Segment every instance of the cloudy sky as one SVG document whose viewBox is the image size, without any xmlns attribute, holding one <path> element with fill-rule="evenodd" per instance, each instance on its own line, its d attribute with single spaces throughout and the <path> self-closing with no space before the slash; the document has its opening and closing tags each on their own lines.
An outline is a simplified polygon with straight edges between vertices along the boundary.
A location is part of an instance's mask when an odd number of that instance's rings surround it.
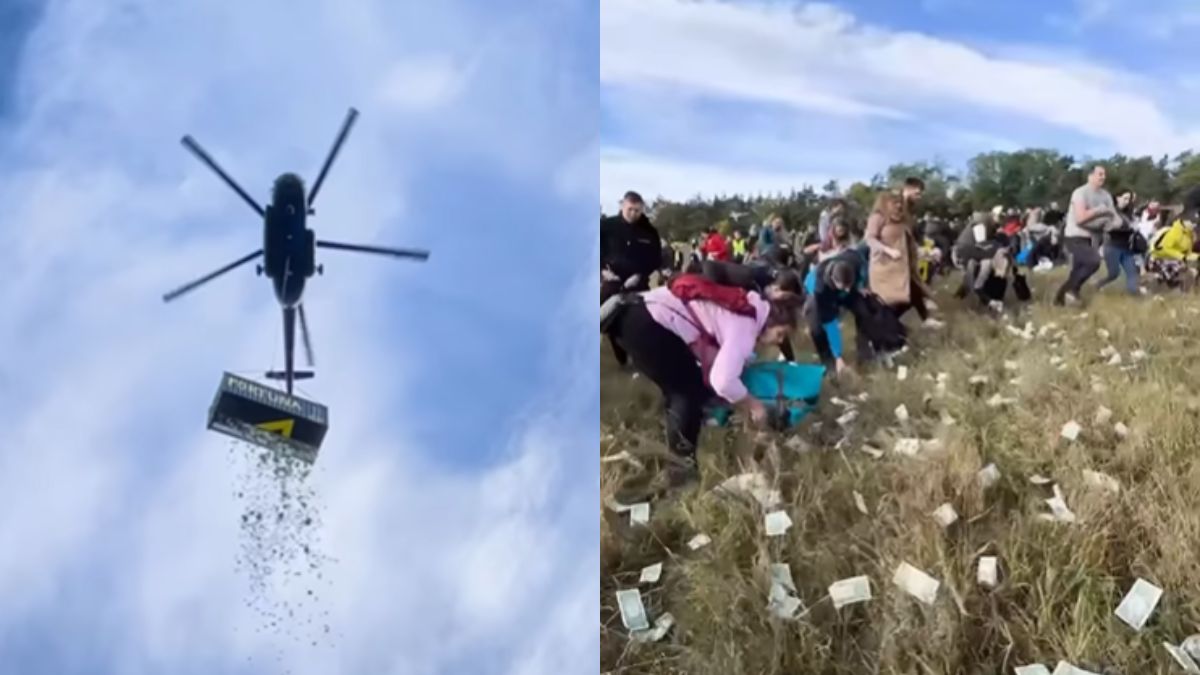
<svg viewBox="0 0 1200 675">
<path fill-rule="evenodd" d="M 567 673 L 598 660 L 596 457 L 598 389 L 593 314 L 596 256 L 598 11 L 589 0 L 404 3 L 387 0 L 165 3 L 148 0 L 9 0 L 0 9 L 0 353 L 0 671 L 32 675 L 177 673 Z M 254 632 L 259 620 L 244 604 L 247 580 L 234 566 L 241 531 L 227 440 L 204 430 L 207 407 L 223 370 L 254 373 L 281 365 L 279 313 L 266 282 L 245 267 L 168 306 L 160 294 L 261 246 L 261 223 L 233 193 L 178 144 L 190 132 L 261 202 L 276 174 L 292 169 L 312 180 L 349 106 L 362 114 L 322 190 L 313 224 L 320 238 L 432 249 L 427 265 L 336 252 L 318 253 L 327 273 L 311 283 L 306 300 L 318 375 L 303 391 L 331 408 L 331 426 L 313 480 L 326 510 L 323 539 L 332 564 L 326 600 L 337 645 L 309 649 Z"/>
<path fill-rule="evenodd" d="M 694 194 L 772 192 L 830 180 L 866 180 L 893 162 L 940 158 L 957 168 L 978 152 L 1036 146 L 1082 155 L 1175 153 L 1200 144 L 1200 85 L 1191 38 L 1200 25 L 1200 7 L 1190 0 L 1018 0 L 996 3 L 967 0 L 858 0 L 834 3 L 808 3 L 785 0 L 603 0 L 601 7 L 601 197 L 609 211 L 627 188 L 684 200 Z"/>
</svg>

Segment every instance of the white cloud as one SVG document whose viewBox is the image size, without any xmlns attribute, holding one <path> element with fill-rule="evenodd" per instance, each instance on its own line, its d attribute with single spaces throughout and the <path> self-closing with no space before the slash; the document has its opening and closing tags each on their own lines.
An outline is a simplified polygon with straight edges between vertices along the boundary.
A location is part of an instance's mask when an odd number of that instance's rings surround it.
<svg viewBox="0 0 1200 675">
<path fill-rule="evenodd" d="M 832 178 L 837 178 L 843 187 L 856 180 L 864 180 L 870 177 L 834 176 L 802 173 L 768 172 L 729 166 L 678 161 L 668 158 L 653 156 L 622 148 L 605 148 L 602 153 L 600 167 L 601 198 L 609 213 L 614 212 L 615 205 L 626 190 L 635 190 L 651 201 L 659 196 L 674 200 L 686 200 L 695 196 L 775 194 L 803 189 L 807 185 L 819 190 Z"/>
<path fill-rule="evenodd" d="M 462 94 L 471 74 L 445 57 L 435 56 L 401 61 L 392 67 L 381 84 L 379 100 L 393 110 L 404 112 L 432 112 L 452 103 Z"/>
<path fill-rule="evenodd" d="M 649 83 L 717 94 L 750 102 L 782 103 L 836 115 L 922 117 L 936 116 L 946 106 L 965 107 L 1045 123 L 1102 140 L 1129 154 L 1175 152 L 1200 140 L 1196 127 L 1172 119 L 1153 97 L 1158 93 L 1107 68 L 991 56 L 969 45 L 918 33 L 896 31 L 859 22 L 853 15 L 824 4 L 685 2 L 678 0 L 607 0 L 602 6 L 602 81 L 608 84 Z"/>
<path fill-rule="evenodd" d="M 552 103 L 592 81 L 542 58 L 555 38 L 540 35 L 530 17 L 520 17 L 523 35 L 541 40 L 489 52 L 479 76 L 506 72 L 559 79 L 563 90 L 549 93 L 530 85 L 516 104 L 493 85 L 464 75 L 494 19 L 454 2 L 421 8 L 419 23 L 392 3 L 306 2 L 248 6 L 68 1 L 48 6 L 45 22 L 32 37 L 22 83 L 31 111 L 12 135 L 22 166 L 0 163 L 0 262 L 7 274 L 0 291 L 0 349 L 9 354 L 0 388 L 0 590 L 0 631 L 28 621 L 30 616 L 66 614 L 91 636 L 102 633 L 115 661 L 105 661 L 95 643 L 56 631 L 45 638 L 102 673 L 180 672 L 202 662 L 223 673 L 274 657 L 275 638 L 254 634 L 256 617 L 243 606 L 243 580 L 230 568 L 237 550 L 237 511 L 225 439 L 203 430 L 204 415 L 221 370 L 279 365 L 279 314 L 264 280 L 245 267 L 166 307 L 160 294 L 260 245 L 260 225 L 239 199 L 178 146 L 181 134 L 192 133 L 261 201 L 273 176 L 288 167 L 315 174 L 347 106 L 361 104 L 363 114 L 322 190 L 314 226 L 340 240 L 406 243 L 418 229 L 410 183 L 438 159 L 418 152 L 448 129 L 507 130 L 511 137 L 482 150 L 467 147 L 477 136 L 445 137 L 447 150 L 473 158 L 472 176 L 520 179 L 579 199 L 584 181 L 579 137 L 546 131 L 581 125 Z M 594 543 L 594 492 L 585 519 L 561 517 L 597 483 L 561 467 L 570 450 L 595 442 L 595 380 L 565 370 L 508 430 L 479 438 L 481 467 L 454 472 L 432 460 L 440 449 L 418 446 L 405 425 L 440 396 L 470 424 L 473 401 L 457 383 L 445 391 L 412 391 L 409 362 L 455 358 L 453 341 L 443 354 L 414 354 L 386 315 L 412 316 L 405 328 L 416 331 L 430 305 L 408 306 L 373 290 L 404 275 L 392 261 L 344 256 L 323 257 L 328 275 L 314 280 L 306 300 L 319 366 L 313 389 L 332 409 L 331 429 L 314 479 L 324 502 L 331 594 L 325 601 L 342 641 L 326 653 L 284 644 L 283 662 L 296 674 L 341 672 L 440 673 L 466 655 L 481 659 L 475 672 L 504 672 L 528 655 L 534 667 L 595 662 L 594 633 L 568 642 L 527 628 L 551 616 L 578 616 L 586 574 L 595 575 Z M 478 294 L 477 279 L 443 271 L 454 266 L 455 250 L 434 251 L 450 292 Z M 397 116 L 370 104 L 388 83 L 404 91 L 406 109 L 436 114 Z M 571 363 L 597 353 L 591 332 L 557 336 Z M 511 164 L 500 150 L 539 139 L 528 163 Z M 60 590 L 83 574 L 87 582 L 68 606 L 58 602 Z M 565 290 L 558 300 L 572 313 L 580 300 Z M 506 233 L 470 235 L 491 246 Z M 527 273 L 540 273 L 536 250 Z M 530 323 L 530 340 L 546 328 Z"/>
</svg>

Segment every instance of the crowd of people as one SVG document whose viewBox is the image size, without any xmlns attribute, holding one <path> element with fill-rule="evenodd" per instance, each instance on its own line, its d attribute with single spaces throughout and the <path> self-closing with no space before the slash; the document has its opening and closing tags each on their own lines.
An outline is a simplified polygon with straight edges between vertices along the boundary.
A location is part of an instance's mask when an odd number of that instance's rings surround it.
<svg viewBox="0 0 1200 675">
<path fill-rule="evenodd" d="M 879 193 L 864 223 L 854 222 L 844 200 L 832 198 L 813 223 L 787 223 L 777 215 L 747 232 L 724 233 L 714 226 L 687 246 L 666 241 L 648 220 L 644 199 L 635 191 L 624 194 L 619 215 L 601 219 L 601 327 L 620 366 L 633 369 L 655 383 L 663 393 L 668 447 L 675 461 L 667 467 L 668 484 L 676 489 L 697 483 L 699 476 L 696 454 L 705 408 L 715 398 L 742 410 L 751 422 L 761 424 L 768 414 L 763 404 L 748 394 L 739 377 L 762 345 L 778 349 L 788 361 L 796 361 L 794 334 L 802 325 L 831 377 L 848 372 L 840 331 L 843 313 L 855 321 L 855 360 L 860 368 L 905 349 L 909 333 L 901 318 L 913 309 L 925 330 L 942 329 L 930 287 L 937 277 L 962 272 L 956 296 L 980 311 L 1003 311 L 1011 300 L 1021 304 L 1033 300 L 1027 272 L 1045 273 L 1062 264 L 1069 270 L 1052 297 L 1055 305 L 1081 305 L 1086 285 L 1105 265 L 1107 273 L 1092 285 L 1095 293 L 1124 275 L 1126 292 L 1136 297 L 1149 294 L 1148 284 L 1169 289 L 1191 289 L 1198 276 L 1200 188 L 1188 194 L 1182 205 L 1172 210 L 1124 189 L 1115 198 L 1105 188 L 1106 168 L 1096 165 L 1062 210 L 1057 203 L 1022 209 L 1000 206 L 964 219 L 917 217 L 925 185 L 916 177 Z"/>
</svg>

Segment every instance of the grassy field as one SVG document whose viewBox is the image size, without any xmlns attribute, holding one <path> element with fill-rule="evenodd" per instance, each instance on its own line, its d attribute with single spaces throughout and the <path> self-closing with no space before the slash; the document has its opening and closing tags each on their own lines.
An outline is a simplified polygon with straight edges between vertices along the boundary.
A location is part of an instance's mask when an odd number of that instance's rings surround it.
<svg viewBox="0 0 1200 675">
<path fill-rule="evenodd" d="M 1200 320 L 1200 295 L 1125 298 L 1114 284 L 1084 310 L 1054 308 L 1045 300 L 1059 274 L 1031 277 L 1037 300 L 1023 315 L 1000 321 L 967 310 L 941 292 L 942 331 L 915 330 L 913 349 L 897 361 L 909 369 L 905 382 L 881 367 L 827 386 L 819 410 L 794 433 L 805 442 L 733 428 L 704 430 L 701 444 L 702 488 L 681 501 L 653 502 L 649 527 L 637 527 L 604 504 L 656 472 L 663 452 L 659 396 L 652 384 L 617 371 L 604 342 L 601 357 L 601 456 L 628 450 L 643 466 L 624 461 L 601 464 L 601 672 L 718 674 L 1012 673 L 1014 666 L 1064 660 L 1097 673 L 1184 673 L 1161 645 L 1200 631 L 1200 390 L 1196 327 Z M 753 502 L 711 492 L 725 477 L 760 470 L 780 489 L 793 526 L 782 538 L 765 537 L 762 508 Z M 629 641 L 617 610 L 615 590 L 640 587 L 651 621 L 669 611 L 677 622 L 662 641 L 648 644 Z M 788 562 L 806 613 L 794 620 L 775 619 L 767 610 L 770 563 Z M 1165 590 L 1148 624 L 1137 633 L 1112 613 L 1139 576 Z M 905 561 L 941 581 L 935 603 L 928 607 L 892 584 L 893 571 Z M 870 577 L 873 600 L 835 610 L 827 596 L 830 583 L 860 574 Z M 1052 477 L 1078 521 L 1066 524 L 1041 520 L 1052 486 L 1031 484 L 1030 475 Z M 829 400 L 863 393 L 870 395 L 846 434 L 834 420 L 845 411 Z M 979 555 L 999 557 L 999 584 L 989 591 L 975 581 Z M 893 452 L 894 438 L 941 439 L 914 458 Z M 1117 495 L 1087 482 L 1084 470 L 1103 472 L 1120 481 Z M 945 530 L 929 514 L 948 501 L 961 518 Z M 994 462 L 1002 478 L 986 491 L 978 482 L 977 471 Z M 658 583 L 637 583 L 642 567 L 663 562 Z M 1061 438 L 1063 425 L 1074 419 L 1083 429 L 1074 443 Z M 685 543 L 701 532 L 712 538 L 709 546 L 692 552 Z M 1005 324 L 1024 325 L 1033 322 L 1033 339 L 1014 335 Z M 893 410 L 902 403 L 911 414 L 907 425 L 898 424 Z M 1017 402 L 993 408 L 986 403 L 997 394 Z M 938 395 L 935 376 L 947 373 L 945 393 Z M 1112 410 L 1110 421 L 1096 422 L 1099 406 Z M 886 451 L 877 459 L 862 450 L 864 443 Z M 854 492 L 862 494 L 870 515 L 856 508 Z M 1123 363 L 1112 366 L 1108 347 L 1119 351 Z M 815 361 L 806 336 L 796 344 Z M 973 374 L 990 377 L 984 385 L 968 384 Z M 1113 427 L 1118 421 L 1130 429 L 1124 438 Z"/>
</svg>

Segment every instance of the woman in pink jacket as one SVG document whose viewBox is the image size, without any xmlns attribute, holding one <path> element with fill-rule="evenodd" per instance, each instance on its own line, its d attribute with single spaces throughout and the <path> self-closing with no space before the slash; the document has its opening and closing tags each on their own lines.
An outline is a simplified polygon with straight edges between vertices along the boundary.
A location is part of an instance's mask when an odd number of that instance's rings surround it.
<svg viewBox="0 0 1200 675">
<path fill-rule="evenodd" d="M 776 346 L 789 336 L 797 322 L 798 304 L 794 298 L 785 296 L 769 300 L 752 291 L 746 295 L 755 312 L 755 317 L 737 314 L 707 300 L 683 301 L 664 286 L 642 294 L 642 302 L 628 305 L 614 321 L 612 330 L 636 369 L 657 385 L 663 393 L 666 411 L 667 442 L 669 449 L 678 459 L 667 470 L 669 487 L 678 488 L 700 481 L 696 453 L 705 404 L 715 395 L 742 409 L 755 424 L 762 424 L 768 415 L 765 406 L 749 394 L 741 381 L 742 372 L 758 344 Z"/>
</svg>

